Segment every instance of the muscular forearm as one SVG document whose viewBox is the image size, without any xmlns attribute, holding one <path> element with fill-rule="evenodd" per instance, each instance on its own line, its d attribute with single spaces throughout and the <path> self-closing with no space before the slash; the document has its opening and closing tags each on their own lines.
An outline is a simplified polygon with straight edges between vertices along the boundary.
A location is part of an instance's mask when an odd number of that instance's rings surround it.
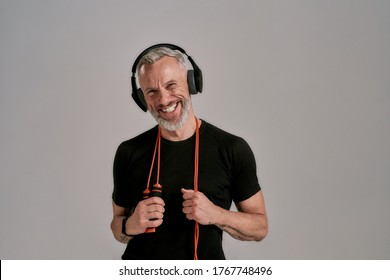
<svg viewBox="0 0 390 280">
<path fill-rule="evenodd" d="M 111 225 L 111 229 L 116 240 L 122 243 L 127 244 L 132 238 L 132 237 L 122 234 L 122 220 L 127 216 L 115 216 L 112 221 Z"/>
<path fill-rule="evenodd" d="M 267 219 L 265 215 L 260 213 L 248 213 L 229 211 L 221 208 L 218 210 L 219 214 L 215 216 L 218 218 L 214 224 L 226 232 L 234 238 L 239 240 L 252 241 L 261 241 L 267 234 L 268 230 Z"/>
<path fill-rule="evenodd" d="M 140 201 L 136 207 L 131 209 L 118 206 L 113 201 L 113 208 L 114 214 L 113 219 L 111 223 L 111 229 L 116 240 L 123 243 L 127 244 L 134 236 L 144 233 L 147 228 L 153 228 L 157 227 L 161 225 L 163 221 L 163 214 L 165 210 L 164 205 L 164 201 L 159 197 L 153 197 Z M 123 231 L 122 228 L 122 224 L 125 218 L 128 218 L 123 225 Z"/>
<path fill-rule="evenodd" d="M 203 225 L 209 225 L 213 224 L 225 231 L 233 237 L 240 240 L 247 240 L 260 241 L 267 235 L 268 225 L 263 199 L 262 193 L 258 192 L 251 197 L 243 201 L 236 203 L 238 212 L 227 210 L 220 207 L 214 204 L 201 192 L 195 192 L 191 190 L 182 189 L 184 202 L 183 203 L 183 211 L 186 215 L 187 219 L 194 220 Z"/>
</svg>

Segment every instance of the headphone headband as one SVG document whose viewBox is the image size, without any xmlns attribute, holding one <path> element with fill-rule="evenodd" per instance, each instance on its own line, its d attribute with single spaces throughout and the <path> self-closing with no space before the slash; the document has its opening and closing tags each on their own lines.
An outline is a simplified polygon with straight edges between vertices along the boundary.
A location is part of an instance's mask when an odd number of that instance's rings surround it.
<svg viewBox="0 0 390 280">
<path fill-rule="evenodd" d="M 164 47 L 168 48 L 172 50 L 179 50 L 182 54 L 186 55 L 188 60 L 191 64 L 194 70 L 187 70 L 187 81 L 190 94 L 195 94 L 202 92 L 203 84 L 202 72 L 193 59 L 179 46 L 167 43 L 160 43 L 162 44 L 157 44 L 150 47 L 141 52 L 141 53 L 136 59 L 133 64 L 131 71 L 132 71 L 131 80 L 132 92 L 132 96 L 137 105 L 144 111 L 147 112 L 147 106 L 142 90 L 139 88 L 137 88 L 136 79 L 136 75 L 137 67 L 142 57 L 152 50 L 157 48 Z"/>
<path fill-rule="evenodd" d="M 133 74 L 135 74 L 137 69 L 138 64 L 144 55 L 145 55 L 150 51 L 157 48 L 164 47 L 168 48 L 172 50 L 177 50 L 184 54 L 188 57 L 188 56 L 184 50 L 178 46 L 172 44 L 168 44 L 162 43 L 161 44 L 157 44 L 149 47 L 140 53 L 134 62 L 131 70 Z"/>
</svg>

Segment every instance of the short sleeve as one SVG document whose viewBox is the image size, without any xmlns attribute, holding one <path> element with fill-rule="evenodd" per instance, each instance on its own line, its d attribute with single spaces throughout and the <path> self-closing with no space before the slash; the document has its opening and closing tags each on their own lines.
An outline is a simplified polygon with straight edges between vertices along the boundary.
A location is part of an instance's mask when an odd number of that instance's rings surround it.
<svg viewBox="0 0 390 280">
<path fill-rule="evenodd" d="M 235 202 L 240 202 L 249 198 L 261 190 L 257 175 L 257 168 L 255 158 L 253 153 L 250 147 L 246 141 L 242 138 L 238 138 L 238 140 L 234 142 L 232 153 L 233 174 L 232 181 L 232 197 Z"/>
<path fill-rule="evenodd" d="M 113 177 L 114 187 L 113 191 L 112 196 L 113 201 L 119 206 L 125 207 L 125 199 L 128 195 L 126 192 L 126 181 L 125 177 L 126 171 L 126 167 L 128 160 L 125 159 L 129 157 L 126 154 L 125 149 L 122 143 L 118 148 L 115 155 L 114 159 L 113 168 Z"/>
</svg>

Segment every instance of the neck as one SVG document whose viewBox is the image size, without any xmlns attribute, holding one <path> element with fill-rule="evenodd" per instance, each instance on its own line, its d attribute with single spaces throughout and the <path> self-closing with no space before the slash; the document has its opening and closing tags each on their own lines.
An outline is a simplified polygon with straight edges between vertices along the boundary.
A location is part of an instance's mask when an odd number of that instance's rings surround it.
<svg viewBox="0 0 390 280">
<path fill-rule="evenodd" d="M 190 114 L 186 123 L 179 129 L 174 131 L 170 131 L 165 129 L 161 127 L 161 136 L 166 139 L 172 141 L 182 141 L 187 139 L 193 136 L 195 132 L 196 128 L 196 122 L 194 114 Z M 198 125 L 200 126 L 202 121 L 198 119 Z"/>
</svg>

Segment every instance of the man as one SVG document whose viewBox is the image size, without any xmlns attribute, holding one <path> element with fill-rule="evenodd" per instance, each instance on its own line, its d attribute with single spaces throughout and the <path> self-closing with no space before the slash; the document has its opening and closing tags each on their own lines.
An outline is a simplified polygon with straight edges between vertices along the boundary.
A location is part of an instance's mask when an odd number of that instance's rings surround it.
<svg viewBox="0 0 390 280">
<path fill-rule="evenodd" d="M 133 84 L 133 96 L 140 108 L 148 109 L 157 122 L 157 126 L 121 144 L 118 148 L 114 162 L 113 218 L 111 226 L 115 239 L 128 245 L 122 259 L 225 259 L 222 247 L 222 230 L 239 240 L 260 241 L 267 235 L 268 225 L 263 196 L 257 179 L 255 159 L 250 148 L 243 139 L 228 133 L 195 116 L 190 95 L 201 91 L 201 72 L 192 59 L 180 48 L 173 45 L 162 44 L 151 47 L 142 53 L 133 65 L 137 70 L 140 89 L 136 89 L 134 77 Z M 238 211 L 229 211 L 233 199 Z M 188 59 L 195 70 L 188 70 Z"/>
</svg>

